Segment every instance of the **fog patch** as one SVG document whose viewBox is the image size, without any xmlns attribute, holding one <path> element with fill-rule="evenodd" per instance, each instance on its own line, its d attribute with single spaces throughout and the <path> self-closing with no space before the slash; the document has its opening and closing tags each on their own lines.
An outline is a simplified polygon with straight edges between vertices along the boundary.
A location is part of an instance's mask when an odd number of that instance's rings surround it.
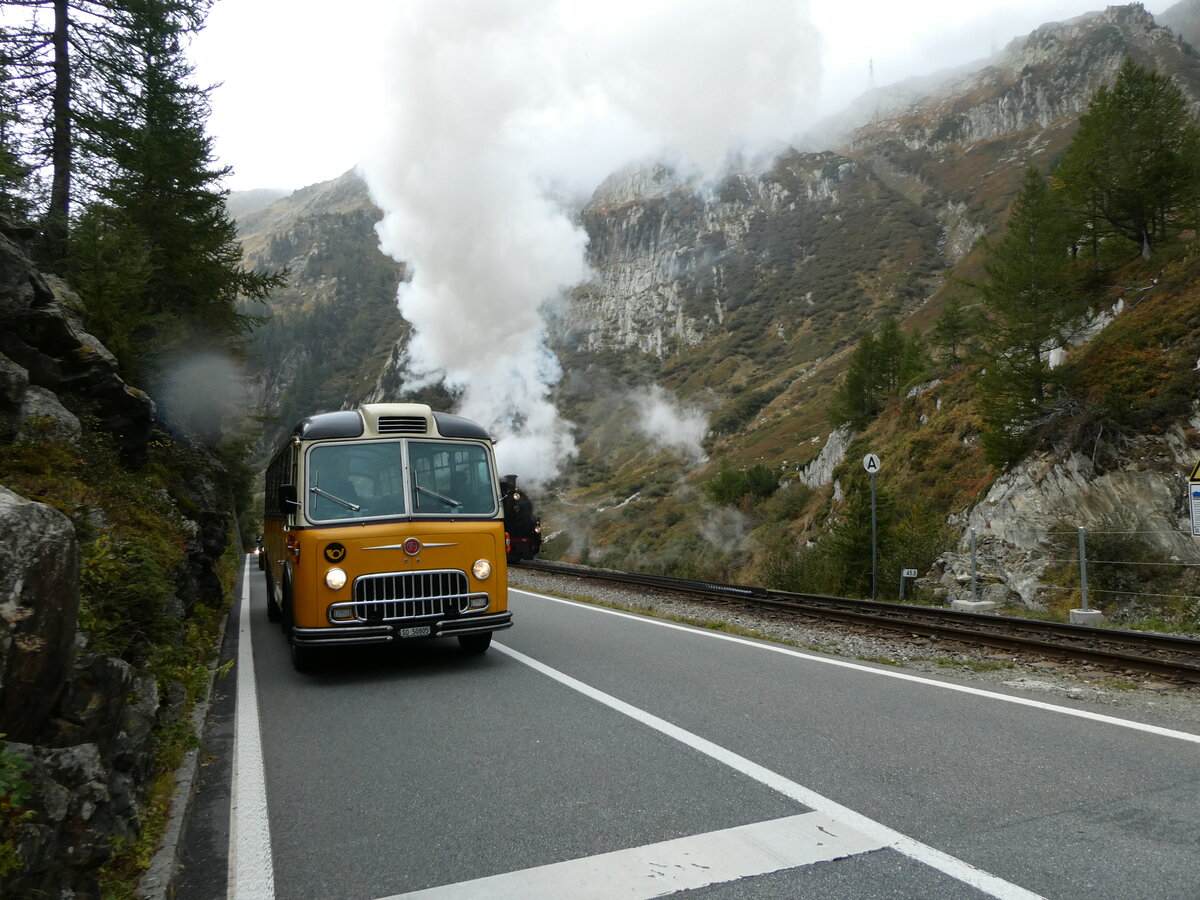
<svg viewBox="0 0 1200 900">
<path fill-rule="evenodd" d="M 215 351 L 206 351 L 176 359 L 168 366 L 154 392 L 160 418 L 169 429 L 175 433 L 196 438 L 211 447 L 220 441 L 226 428 L 240 425 L 247 407 L 248 393 L 240 366 L 228 355 Z"/>
<path fill-rule="evenodd" d="M 632 398 L 638 410 L 637 429 L 657 446 L 678 453 L 690 462 L 701 463 L 707 459 L 702 442 L 708 431 L 707 413 L 697 405 L 681 404 L 674 394 L 657 385 L 652 385 L 645 393 Z"/>
<path fill-rule="evenodd" d="M 708 509 L 698 524 L 698 530 L 702 537 L 718 550 L 725 553 L 738 552 L 745 549 L 746 537 L 750 529 L 750 518 L 736 508 L 721 506 Z"/>
</svg>

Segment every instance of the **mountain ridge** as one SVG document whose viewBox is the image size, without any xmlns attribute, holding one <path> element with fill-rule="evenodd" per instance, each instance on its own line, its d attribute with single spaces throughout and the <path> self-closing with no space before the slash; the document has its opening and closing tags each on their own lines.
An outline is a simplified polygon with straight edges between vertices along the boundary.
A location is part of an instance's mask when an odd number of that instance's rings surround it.
<svg viewBox="0 0 1200 900">
<path fill-rule="evenodd" d="M 880 91 L 859 102 L 860 120 L 838 147 L 787 151 L 763 174 L 736 173 L 704 190 L 660 164 L 630 167 L 608 177 L 580 213 L 594 275 L 548 323 L 549 341 L 567 374 L 554 390 L 555 404 L 576 429 L 580 453 L 547 506 L 547 518 L 561 516 L 562 542 L 547 541 L 547 551 L 623 567 L 696 572 L 707 558 L 742 578 L 763 576 L 768 559 L 782 544 L 816 540 L 840 519 L 853 456 L 873 434 L 896 454 L 915 439 L 896 424 L 921 408 L 910 429 L 921 434 L 935 421 L 944 432 L 924 438 L 925 452 L 949 453 L 942 484 L 929 484 L 914 472 L 902 484 L 930 491 L 944 518 L 960 530 L 1001 474 L 984 464 L 962 372 L 944 373 L 936 387 L 910 398 L 861 435 L 843 438 L 825 413 L 851 349 L 886 316 L 927 331 L 946 302 L 982 271 L 978 238 L 1000 230 L 1027 165 L 1046 170 L 1068 144 L 1094 89 L 1128 56 L 1173 75 L 1195 108 L 1200 97 L 1200 61 L 1188 40 L 1197 38 L 1200 2 L 1187 0 L 1160 16 L 1178 30 L 1165 30 L 1140 4 L 1114 7 L 1037 28 L 973 70 L 939 74 L 940 91 L 923 94 L 932 80 L 890 89 L 905 101 L 885 107 Z M 794 493 L 784 518 L 745 508 L 745 534 L 758 536 L 733 555 L 699 537 L 713 512 L 700 488 L 721 467 L 769 466 L 787 490 L 834 437 L 846 446 L 840 462 L 824 465 L 832 477 L 800 501 Z M 708 459 L 698 466 L 629 427 L 639 414 L 636 399 L 652 386 L 709 415 Z M 403 370 L 403 323 L 395 323 L 402 342 L 363 361 L 382 368 L 356 376 L 375 399 L 408 396 Z M 378 215 L 365 192 L 347 172 L 337 203 Z M 296 291 L 300 309 L 320 306 L 332 283 L 315 279 Z M 949 552 L 929 589 L 961 577 L 961 560 Z M 296 200 L 297 221 L 317 214 L 320 191 Z M 1155 514 L 1180 516 L 1178 497 L 1154 498 Z M 263 258 L 271 243 L 265 231 L 247 236 L 251 253 Z M 1171 458 L 1195 444 L 1184 416 Z M 321 243 L 315 230 L 305 252 L 290 257 L 301 262 Z M 350 406 L 366 395 L 348 389 L 337 401 Z M 606 512 L 575 517 L 578 507 Z"/>
</svg>

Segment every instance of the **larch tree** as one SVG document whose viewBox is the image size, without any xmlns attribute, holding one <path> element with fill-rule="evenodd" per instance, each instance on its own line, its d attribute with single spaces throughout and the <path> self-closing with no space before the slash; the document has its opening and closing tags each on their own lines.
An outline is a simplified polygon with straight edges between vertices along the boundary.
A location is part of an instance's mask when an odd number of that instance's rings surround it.
<svg viewBox="0 0 1200 900">
<path fill-rule="evenodd" d="M 1149 70 L 1126 58 L 1113 83 L 1097 90 L 1080 121 L 1079 130 L 1055 172 L 1068 203 L 1086 219 L 1092 238 L 1092 256 L 1100 258 L 1106 237 L 1119 237 L 1132 244 L 1130 255 L 1148 259 L 1160 242 L 1183 229 L 1194 227 L 1200 171 L 1200 129 L 1189 110 L 1187 98 L 1170 76 Z"/>
<path fill-rule="evenodd" d="M 935 321 L 930 331 L 930 344 L 942 350 L 942 361 L 951 368 L 956 368 L 970 351 L 973 339 L 980 329 L 977 312 L 966 307 L 961 296 L 953 295 Z"/>
<path fill-rule="evenodd" d="M 1059 195 L 1036 169 L 1028 168 L 1020 191 L 1013 204 L 1005 235 L 999 242 L 986 244 L 985 281 L 976 287 L 987 309 L 989 352 L 979 381 L 981 410 L 985 426 L 984 447 L 991 462 L 1002 465 L 1014 460 L 1023 450 L 1035 424 L 1047 413 L 1052 390 L 1062 373 L 1051 366 L 1052 352 L 1065 348 L 1085 309 L 1072 262 L 1072 249 L 1079 230 L 1078 219 L 1064 208 Z"/>
<path fill-rule="evenodd" d="M 894 318 L 889 316 L 882 320 L 877 330 L 862 336 L 850 360 L 846 374 L 834 398 L 830 414 L 835 421 L 860 426 L 880 413 L 888 401 L 927 369 L 927 352 L 919 334 L 905 335 Z"/>
</svg>

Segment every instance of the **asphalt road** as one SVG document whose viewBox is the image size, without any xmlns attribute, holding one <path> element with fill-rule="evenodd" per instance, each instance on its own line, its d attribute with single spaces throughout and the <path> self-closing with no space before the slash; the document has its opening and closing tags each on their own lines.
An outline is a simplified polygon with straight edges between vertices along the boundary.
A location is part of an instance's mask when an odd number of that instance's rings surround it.
<svg viewBox="0 0 1200 900">
<path fill-rule="evenodd" d="M 230 627 L 225 651 L 232 658 L 252 647 L 254 664 L 218 684 L 176 899 L 380 900 L 423 890 L 425 898 L 648 897 L 671 893 L 708 898 L 956 898 L 960 897 L 1195 898 L 1200 895 L 1200 738 L 1146 720 L 1111 719 L 1104 709 L 993 693 L 954 683 L 512 590 L 515 623 L 483 657 L 466 657 L 452 640 L 336 652 L 312 675 L 293 672 L 279 628 L 266 621 L 261 573 L 252 569 L 245 631 Z M 258 731 L 243 717 L 257 702 Z"/>
</svg>

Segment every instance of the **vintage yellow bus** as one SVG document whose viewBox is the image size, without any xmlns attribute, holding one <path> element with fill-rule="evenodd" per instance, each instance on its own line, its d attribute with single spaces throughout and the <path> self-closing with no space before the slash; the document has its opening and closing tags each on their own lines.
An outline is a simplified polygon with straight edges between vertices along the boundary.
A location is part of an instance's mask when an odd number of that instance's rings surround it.
<svg viewBox="0 0 1200 900">
<path fill-rule="evenodd" d="M 321 648 L 453 636 L 468 654 L 487 651 L 493 633 L 513 624 L 507 601 L 506 539 L 492 441 L 486 430 L 469 419 L 432 410 L 425 404 L 367 404 L 357 409 L 317 414 L 301 421 L 274 455 L 266 470 L 263 538 L 269 619 L 282 623 L 296 669 L 309 668 Z"/>
</svg>

